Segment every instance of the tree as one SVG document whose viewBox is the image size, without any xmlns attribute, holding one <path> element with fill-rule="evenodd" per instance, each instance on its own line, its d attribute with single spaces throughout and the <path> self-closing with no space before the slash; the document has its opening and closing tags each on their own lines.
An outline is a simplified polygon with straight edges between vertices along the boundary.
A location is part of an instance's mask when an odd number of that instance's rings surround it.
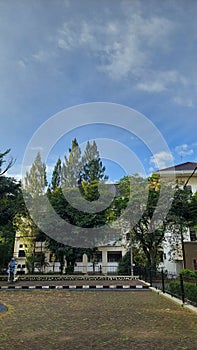
<svg viewBox="0 0 197 350">
<path fill-rule="evenodd" d="M 135 247 L 135 242 L 139 244 L 146 258 L 146 263 L 149 268 L 155 270 L 160 261 L 160 252 L 164 239 L 166 230 L 167 222 L 165 214 L 166 212 L 166 206 L 170 204 L 167 201 L 168 187 L 166 187 L 166 201 L 164 197 L 162 204 L 158 202 L 160 194 L 161 188 L 159 175 L 154 175 L 148 179 L 144 179 L 136 175 L 124 178 L 120 181 L 119 188 L 120 188 L 119 195 L 116 202 L 117 210 L 117 214 L 124 210 L 123 218 L 128 224 L 129 233 L 128 237 L 132 242 Z"/>
<path fill-rule="evenodd" d="M 25 247 L 25 252 L 26 262 L 27 268 L 30 273 L 34 273 L 35 261 L 35 246 L 36 238 L 38 231 L 38 229 L 34 222 L 28 214 L 26 212 L 26 215 L 22 214 L 24 215 L 16 214 L 16 215 L 14 219 L 14 224 L 16 231 L 16 235 L 19 235 L 22 242 L 24 243 Z"/>
<path fill-rule="evenodd" d="M 81 151 L 77 141 L 76 138 L 72 141 L 72 145 L 70 149 L 69 147 L 69 151 L 68 158 L 66 155 L 64 158 L 64 162 L 62 168 L 62 186 L 71 188 L 73 187 L 77 187 L 79 183 L 81 169 L 82 165 L 81 160 Z"/>
<path fill-rule="evenodd" d="M 99 190 L 98 185 L 102 182 L 108 179 L 108 177 L 105 173 L 105 165 L 104 167 L 100 158 L 98 149 L 95 141 L 94 140 L 92 144 L 88 141 L 86 147 L 82 160 L 83 167 L 80 174 L 80 189 L 82 194 L 86 200 L 91 201 L 95 201 L 99 199 Z"/>
<path fill-rule="evenodd" d="M 171 233 L 168 239 L 171 247 L 170 254 L 171 260 L 174 260 L 174 256 L 179 255 L 183 260 L 183 268 L 185 268 L 185 258 L 184 241 L 186 237 L 187 232 L 190 227 L 194 226 L 195 218 L 197 210 L 197 204 L 195 198 L 192 194 L 191 190 L 187 187 L 181 188 L 177 185 L 172 204 L 171 208 L 168 215 L 168 228 Z"/>
<path fill-rule="evenodd" d="M 42 163 L 40 154 L 39 151 L 31 167 L 29 172 L 26 172 L 24 188 L 26 194 L 33 198 L 38 197 L 44 194 L 46 189 L 47 184 L 46 173 L 46 164 Z"/>
<path fill-rule="evenodd" d="M 1 176 L 7 172 L 12 166 L 14 163 L 14 161 L 12 157 L 8 160 L 6 166 L 5 164 L 5 168 L 3 170 L 2 167 L 5 162 L 6 164 L 6 160 L 4 158 L 10 151 L 10 149 L 7 149 L 6 151 L 2 153 L 0 151 L 0 176 Z"/>
<path fill-rule="evenodd" d="M 0 270 L 6 267 L 13 254 L 14 242 L 15 232 L 13 224 L 13 219 L 16 213 L 24 211 L 24 202 L 22 196 L 20 187 L 20 183 L 13 178 L 7 177 L 2 175 L 0 178 Z"/>
<path fill-rule="evenodd" d="M 92 144 L 88 141 L 86 147 L 82 161 L 83 167 L 80 176 L 80 180 L 90 184 L 95 181 L 99 182 L 108 179 L 108 176 L 104 174 L 106 169 L 103 165 L 99 155 L 99 152 L 97 148 L 96 142 L 94 140 Z"/>
<path fill-rule="evenodd" d="M 195 229 L 196 231 L 197 229 L 197 192 L 196 192 L 192 195 L 191 199 L 189 199 L 188 205 L 189 219 L 190 227 Z"/>
<path fill-rule="evenodd" d="M 54 190 L 59 187 L 61 186 L 61 181 L 62 171 L 61 160 L 59 157 L 53 171 L 51 183 L 51 189 Z"/>
<path fill-rule="evenodd" d="M 44 163 L 42 163 L 40 153 L 38 153 L 30 169 L 26 174 L 25 180 L 23 186 L 23 193 L 26 203 L 28 211 L 25 212 L 16 216 L 14 221 L 17 232 L 20 236 L 26 243 L 27 247 L 25 253 L 27 262 L 27 266 L 28 270 L 32 273 L 34 272 L 35 264 L 35 245 L 37 240 L 41 234 L 40 230 L 35 222 L 38 222 L 38 218 L 44 216 L 45 207 L 42 214 L 38 209 L 40 201 L 46 192 L 47 181 L 46 178 L 46 167 Z"/>
<path fill-rule="evenodd" d="M 64 269 L 65 261 L 66 259 L 67 264 L 67 268 L 66 273 L 73 273 L 76 260 L 79 258 L 81 258 L 84 253 L 91 257 L 93 256 L 94 250 L 89 248 L 79 248 L 66 245 L 60 243 L 55 240 L 48 237 L 47 242 L 47 246 L 49 250 L 53 253 L 60 264 L 60 273 L 62 274 Z"/>
</svg>

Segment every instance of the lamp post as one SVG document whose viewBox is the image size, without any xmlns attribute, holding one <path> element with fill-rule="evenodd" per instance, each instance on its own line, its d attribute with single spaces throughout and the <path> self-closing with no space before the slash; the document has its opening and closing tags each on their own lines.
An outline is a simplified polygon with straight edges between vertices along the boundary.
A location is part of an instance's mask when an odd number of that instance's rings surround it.
<svg viewBox="0 0 197 350">
<path fill-rule="evenodd" d="M 133 260 L 133 256 L 132 243 L 132 239 L 130 239 L 130 257 L 131 271 L 131 276 L 135 275 L 134 274 L 134 271 L 133 266 L 134 268 Z"/>
<path fill-rule="evenodd" d="M 130 241 L 127 245 L 127 247 L 130 251 L 130 264 L 131 276 L 135 275 L 134 274 L 134 271 L 133 266 L 134 268 L 133 259 L 133 254 L 132 243 L 132 239 L 130 235 Z M 129 232 L 127 232 L 127 235 L 131 233 Z"/>
</svg>

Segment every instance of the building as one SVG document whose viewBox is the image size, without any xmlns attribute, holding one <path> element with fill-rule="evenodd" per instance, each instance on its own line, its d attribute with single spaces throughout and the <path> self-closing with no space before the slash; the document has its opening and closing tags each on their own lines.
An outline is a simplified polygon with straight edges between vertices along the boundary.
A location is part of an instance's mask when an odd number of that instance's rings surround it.
<svg viewBox="0 0 197 350">
<path fill-rule="evenodd" d="M 160 266 L 169 273 L 178 274 L 183 267 L 183 251 L 184 248 L 185 262 L 185 268 L 189 269 L 197 273 L 197 232 L 193 229 L 188 229 L 183 233 L 184 237 L 183 250 L 182 248 L 180 237 L 176 244 L 177 249 L 174 252 L 173 256 L 170 257 L 172 249 L 172 234 L 170 231 L 166 233 L 165 240 L 163 247 L 163 262 Z M 174 177 L 178 185 L 182 188 L 190 188 L 193 194 L 197 191 L 197 162 L 188 162 L 180 164 L 160 170 L 159 172 L 162 176 L 162 178 L 167 178 Z"/>
<path fill-rule="evenodd" d="M 121 241 L 114 241 L 110 242 L 106 245 L 98 246 L 95 255 L 94 253 L 94 258 L 88 260 L 88 256 L 85 254 L 77 259 L 74 268 L 74 273 L 101 273 L 105 274 L 116 273 L 118 269 L 118 264 L 127 251 L 125 240 L 124 239 Z M 24 274 L 28 272 L 28 268 L 27 264 L 26 253 L 28 246 L 32 244 L 33 246 L 31 249 L 33 255 L 37 257 L 44 255 L 44 264 L 42 267 L 35 263 L 36 268 L 33 270 L 36 272 L 47 272 L 45 273 L 53 272 L 60 273 L 60 262 L 56 260 L 55 255 L 50 252 L 47 248 L 45 242 L 35 242 L 30 236 L 32 232 L 28 232 L 29 236 L 25 238 L 20 236 L 20 232 L 16 232 L 15 238 L 14 251 L 14 256 L 17 260 L 17 273 Z M 115 196 L 117 196 L 118 192 L 118 184 L 105 184 L 105 188 Z M 67 261 L 65 261 L 63 272 L 66 272 L 67 267 Z"/>
<path fill-rule="evenodd" d="M 97 251 L 96 258 L 89 260 L 86 254 L 80 257 L 76 262 L 74 269 L 74 273 L 103 273 L 105 274 L 116 273 L 120 259 L 126 254 L 127 250 L 125 241 L 121 242 L 111 242 L 104 246 L 97 247 Z M 197 162 L 187 162 L 163 169 L 158 172 L 162 177 L 168 179 L 173 178 L 180 187 L 189 187 L 194 194 L 197 190 Z M 169 274 L 178 274 L 183 267 L 183 251 L 180 236 L 175 243 L 177 247 L 171 255 L 172 247 L 172 239 L 173 237 L 172 232 L 168 231 L 165 236 L 165 240 L 163 244 L 163 261 L 160 265 L 160 268 L 167 270 Z M 194 229 L 188 228 L 184 233 L 184 243 L 185 267 L 196 272 L 197 272 L 197 233 Z M 35 242 L 35 252 L 37 255 L 44 253 L 46 262 L 44 269 L 45 272 L 60 272 L 60 263 L 55 260 L 55 256 L 47 249 L 44 242 Z M 27 269 L 25 253 L 25 244 L 17 232 L 15 240 L 14 255 L 16 257 L 18 264 L 18 272 L 23 273 L 27 273 Z M 65 260 L 64 272 L 67 267 L 67 262 Z M 124 233 L 127 231 L 128 227 L 124 227 Z M 35 271 L 39 271 L 38 267 Z"/>
<path fill-rule="evenodd" d="M 118 268 L 118 264 L 122 257 L 126 254 L 127 250 L 125 246 L 122 242 L 114 242 L 109 242 L 109 244 L 97 247 L 97 249 L 93 259 L 88 259 L 88 255 L 84 254 L 76 260 L 74 268 L 74 273 L 87 274 L 87 273 L 106 274 L 113 274 L 117 272 Z M 37 257 L 40 254 L 44 254 L 45 258 L 45 263 L 42 267 L 35 264 L 35 272 L 56 273 L 60 273 L 60 262 L 56 260 L 55 256 L 46 248 L 45 242 L 34 242 L 34 253 Z M 14 252 L 14 256 L 17 261 L 17 274 L 24 274 L 28 273 L 27 262 L 25 251 L 28 243 L 23 240 L 17 232 L 15 239 Z M 66 272 L 67 267 L 67 263 L 65 259 L 65 263 L 63 272 Z"/>
</svg>

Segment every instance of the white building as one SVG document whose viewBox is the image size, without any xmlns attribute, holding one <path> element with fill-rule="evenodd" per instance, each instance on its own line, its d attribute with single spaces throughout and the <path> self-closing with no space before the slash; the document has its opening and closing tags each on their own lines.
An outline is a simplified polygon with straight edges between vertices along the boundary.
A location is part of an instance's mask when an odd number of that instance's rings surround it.
<svg viewBox="0 0 197 350">
<path fill-rule="evenodd" d="M 125 246 L 122 242 L 111 242 L 107 245 L 97 247 L 94 259 L 89 260 L 87 255 L 83 254 L 76 262 L 74 268 L 74 273 L 83 273 L 81 274 L 93 273 L 112 274 L 117 272 L 118 268 L 118 264 L 122 257 L 126 254 L 127 250 Z M 34 271 L 36 272 L 43 271 L 46 273 L 53 272 L 60 273 L 60 262 L 56 261 L 55 257 L 46 247 L 45 242 L 34 242 L 34 254 L 38 255 L 44 252 L 45 258 L 45 266 L 42 267 L 42 271 L 37 267 Z M 28 242 L 21 237 L 19 233 L 17 233 L 15 239 L 14 252 L 14 256 L 17 261 L 17 272 L 20 274 L 24 274 L 28 273 L 25 250 L 26 250 Z M 65 272 L 67 267 L 67 263 L 65 259 L 65 263 L 63 272 Z"/>
<path fill-rule="evenodd" d="M 173 166 L 175 167 L 170 167 L 160 170 L 159 172 L 162 176 L 162 178 L 168 178 L 172 177 L 176 179 L 176 183 L 182 188 L 188 186 L 194 194 L 197 190 L 197 162 L 187 162 L 180 164 Z M 169 273 L 178 274 L 181 269 L 183 269 L 183 255 L 181 241 L 180 239 L 176 242 L 173 241 L 174 245 L 177 244 L 177 248 L 174 252 L 172 257 L 172 232 L 167 232 L 165 236 L 165 241 L 163 247 L 163 263 L 159 265 Z M 191 245 L 185 244 L 183 245 L 187 251 L 185 252 L 187 259 L 185 257 L 186 268 L 193 266 L 193 270 L 195 271 L 195 261 L 197 258 L 197 237 L 196 233 L 192 230 L 187 229 L 183 234 L 185 243 L 192 242 L 192 251 L 196 253 L 190 257 L 190 250 Z"/>
</svg>

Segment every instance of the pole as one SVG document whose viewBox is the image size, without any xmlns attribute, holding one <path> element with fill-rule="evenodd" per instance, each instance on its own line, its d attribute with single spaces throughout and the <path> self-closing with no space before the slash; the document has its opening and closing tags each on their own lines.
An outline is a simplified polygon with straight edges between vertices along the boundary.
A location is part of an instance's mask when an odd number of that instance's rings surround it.
<svg viewBox="0 0 197 350">
<path fill-rule="evenodd" d="M 183 277 L 181 273 L 180 275 L 180 281 L 181 295 L 182 301 L 184 305 L 185 302 L 185 295 L 184 288 Z"/>
<path fill-rule="evenodd" d="M 131 276 L 133 276 L 133 271 L 134 273 L 133 268 L 133 258 L 132 243 L 132 239 L 130 242 L 130 258 L 131 272 Z"/>
<path fill-rule="evenodd" d="M 163 269 L 161 270 L 162 284 L 162 292 L 165 293 L 165 286 L 164 273 Z"/>
</svg>

